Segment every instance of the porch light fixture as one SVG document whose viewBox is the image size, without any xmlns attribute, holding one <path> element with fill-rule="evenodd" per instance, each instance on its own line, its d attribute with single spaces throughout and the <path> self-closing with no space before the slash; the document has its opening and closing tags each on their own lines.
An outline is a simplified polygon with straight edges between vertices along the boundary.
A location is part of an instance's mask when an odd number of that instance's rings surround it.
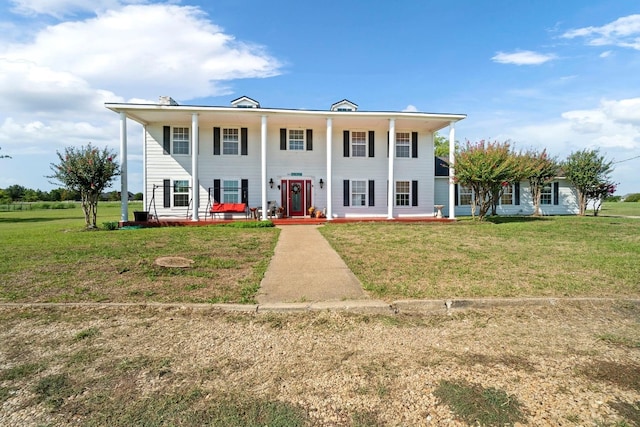
<svg viewBox="0 0 640 427">
<path fill-rule="evenodd" d="M 324 182 L 322 178 L 320 178 L 319 183 L 321 189 L 323 188 L 324 184 Z"/>
<path fill-rule="evenodd" d="M 269 183 L 271 189 L 273 189 L 274 183 L 273 178 L 270 178 Z"/>
</svg>

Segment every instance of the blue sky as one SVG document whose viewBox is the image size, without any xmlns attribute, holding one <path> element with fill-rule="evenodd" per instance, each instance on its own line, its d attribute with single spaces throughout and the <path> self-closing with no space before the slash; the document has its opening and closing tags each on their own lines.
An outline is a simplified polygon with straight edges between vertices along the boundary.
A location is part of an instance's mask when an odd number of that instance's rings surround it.
<svg viewBox="0 0 640 427">
<path fill-rule="evenodd" d="M 104 108 L 104 102 L 155 102 L 160 95 L 169 95 L 183 104 L 224 105 L 245 94 L 267 107 L 325 109 L 344 97 L 358 104 L 361 110 L 412 110 L 443 113 L 465 113 L 469 117 L 456 125 L 456 137 L 460 142 L 486 139 L 513 142 L 517 148 L 544 148 L 561 160 L 574 151 L 595 147 L 616 163 L 613 179 L 619 183 L 618 194 L 640 191 L 640 49 L 640 5 L 637 0 L 540 0 L 378 1 L 190 0 L 163 2 L 139 0 L 0 0 L 0 152 L 13 158 L 0 160 L 0 189 L 15 184 L 46 190 L 55 187 L 46 180 L 57 149 L 89 143 L 119 149 L 119 117 Z M 130 123 L 129 189 L 141 192 L 141 129 Z"/>
</svg>

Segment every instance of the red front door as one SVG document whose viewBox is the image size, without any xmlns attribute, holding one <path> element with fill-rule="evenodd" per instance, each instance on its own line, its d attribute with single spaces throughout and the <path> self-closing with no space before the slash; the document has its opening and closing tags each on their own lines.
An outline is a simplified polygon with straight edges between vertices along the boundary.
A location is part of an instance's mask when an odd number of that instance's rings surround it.
<svg viewBox="0 0 640 427">
<path fill-rule="evenodd" d="M 306 214 L 305 201 L 305 184 L 303 180 L 289 180 L 288 183 L 288 206 L 289 216 L 303 216 Z"/>
</svg>

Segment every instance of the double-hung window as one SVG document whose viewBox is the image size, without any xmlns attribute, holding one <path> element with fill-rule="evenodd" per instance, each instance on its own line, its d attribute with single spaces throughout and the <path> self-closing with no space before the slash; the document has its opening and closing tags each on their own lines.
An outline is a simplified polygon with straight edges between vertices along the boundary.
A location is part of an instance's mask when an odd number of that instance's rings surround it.
<svg viewBox="0 0 640 427">
<path fill-rule="evenodd" d="M 396 157 L 401 158 L 410 158 L 411 138 L 411 134 L 408 132 L 396 132 Z"/>
<path fill-rule="evenodd" d="M 411 185 L 410 181 L 397 181 L 396 183 L 395 202 L 396 200 L 395 206 L 410 206 L 410 199 L 411 201 L 410 193 Z"/>
<path fill-rule="evenodd" d="M 239 130 L 236 128 L 224 128 L 222 138 L 223 154 L 228 155 L 239 155 Z"/>
<path fill-rule="evenodd" d="M 473 195 L 471 187 L 464 186 L 460 185 L 458 189 L 459 193 L 459 204 L 462 205 L 471 205 Z"/>
<path fill-rule="evenodd" d="M 174 180 L 174 207 L 184 207 L 189 206 L 189 180 Z"/>
<path fill-rule="evenodd" d="M 296 150 L 300 151 L 305 149 L 305 131 L 302 129 L 289 129 L 289 150 Z"/>
<path fill-rule="evenodd" d="M 367 206 L 367 181 L 363 180 L 355 180 L 351 182 L 351 206 Z"/>
<path fill-rule="evenodd" d="M 503 193 L 501 197 L 500 204 L 503 205 L 512 205 L 513 203 L 513 185 L 509 184 L 503 187 Z"/>
<path fill-rule="evenodd" d="M 173 154 L 184 155 L 189 155 L 189 147 L 190 143 L 189 138 L 189 128 L 185 127 L 173 127 Z"/>
<path fill-rule="evenodd" d="M 366 157 L 367 153 L 367 133 L 364 131 L 351 131 L 351 149 L 352 147 L 351 156 L 354 157 Z"/>
<path fill-rule="evenodd" d="M 551 205 L 553 200 L 552 186 L 551 182 L 543 185 L 541 192 L 540 199 L 540 204 L 543 205 Z"/>
<path fill-rule="evenodd" d="M 240 203 L 240 191 L 239 182 L 236 180 L 223 180 L 223 189 L 222 187 L 223 192 L 222 199 L 223 203 Z"/>
</svg>

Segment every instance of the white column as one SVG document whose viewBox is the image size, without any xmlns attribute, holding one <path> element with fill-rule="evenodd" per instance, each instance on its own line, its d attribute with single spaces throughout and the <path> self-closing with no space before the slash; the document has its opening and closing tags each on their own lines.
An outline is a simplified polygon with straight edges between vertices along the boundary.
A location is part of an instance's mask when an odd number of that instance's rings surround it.
<svg viewBox="0 0 640 427">
<path fill-rule="evenodd" d="M 327 117 L 327 126 L 326 133 L 327 131 L 326 142 L 327 146 L 326 147 L 327 154 L 326 163 L 326 204 L 327 210 L 326 215 L 328 220 L 333 220 L 332 197 L 332 119 Z"/>
<path fill-rule="evenodd" d="M 394 197 L 395 190 L 394 179 L 394 169 L 395 147 L 396 134 L 395 129 L 395 119 L 390 119 L 389 124 L 389 156 L 388 165 L 388 210 L 387 219 L 393 219 Z"/>
<path fill-rule="evenodd" d="M 454 179 L 455 173 L 454 168 L 455 146 L 455 123 L 450 121 L 449 138 L 449 219 L 455 219 L 455 186 Z"/>
<path fill-rule="evenodd" d="M 198 154 L 199 128 L 198 113 L 193 113 L 192 116 L 192 167 L 191 182 L 192 194 L 193 208 L 192 221 L 198 221 L 199 197 L 198 167 Z"/>
<path fill-rule="evenodd" d="M 125 222 L 128 221 L 128 191 L 127 158 L 127 141 L 126 112 L 120 112 L 120 168 L 121 176 L 120 174 L 121 186 L 121 221 Z"/>
<path fill-rule="evenodd" d="M 146 160 L 147 162 L 146 153 L 146 138 L 147 126 L 145 123 L 142 127 L 142 144 L 143 166 L 143 184 L 142 188 L 143 200 L 143 211 L 147 210 L 147 200 L 148 202 L 147 193 L 147 169 Z"/>
<path fill-rule="evenodd" d="M 268 206 L 267 197 L 267 132 L 267 116 L 263 115 L 261 119 L 261 192 L 262 220 L 268 220 L 267 210 Z"/>
</svg>

